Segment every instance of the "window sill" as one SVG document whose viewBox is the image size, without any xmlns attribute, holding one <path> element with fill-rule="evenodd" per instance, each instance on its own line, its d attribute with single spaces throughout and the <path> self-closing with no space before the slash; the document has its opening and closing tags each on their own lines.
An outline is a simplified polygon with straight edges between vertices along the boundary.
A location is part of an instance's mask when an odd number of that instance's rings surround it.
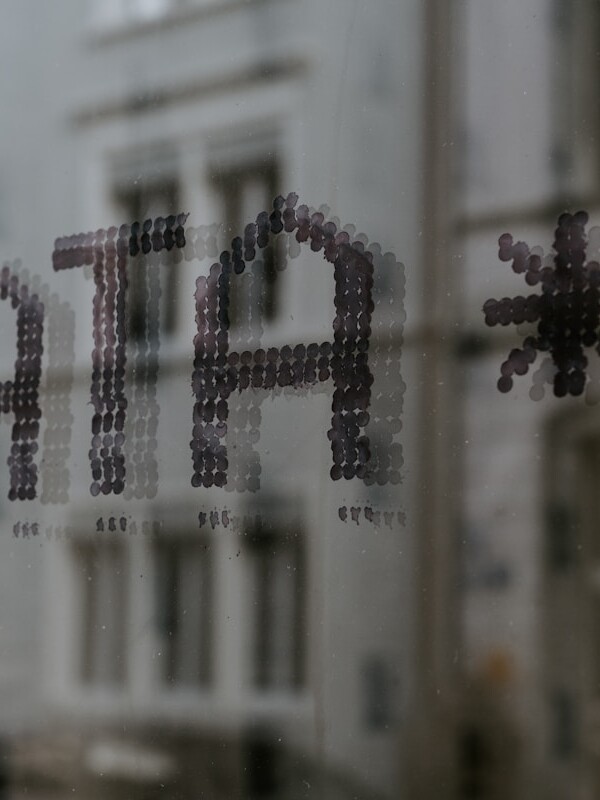
<svg viewBox="0 0 600 800">
<path fill-rule="evenodd" d="M 78 683 L 60 698 L 55 697 L 51 705 L 54 711 L 66 713 L 73 719 L 93 719 L 95 723 L 109 723 L 122 714 L 123 707 L 126 703 L 134 720 L 142 725 L 160 718 L 165 724 L 188 724 L 201 728 L 213 723 L 217 716 L 222 720 L 224 726 L 237 728 L 251 719 L 279 720 L 288 718 L 309 721 L 314 713 L 313 699 L 307 689 L 296 692 L 274 692 L 261 697 L 249 690 L 241 696 L 235 708 L 224 702 L 216 687 L 193 690 L 179 688 L 171 691 L 155 685 L 134 699 L 129 689 L 122 687 L 109 688 L 103 687 L 87 688 Z"/>
<path fill-rule="evenodd" d="M 95 20 L 90 24 L 87 39 L 90 45 L 99 47 L 150 35 L 158 31 L 162 33 L 167 30 L 181 28 L 200 19 L 262 4 L 268 0 L 195 0 L 194 4 L 173 8 L 155 16 L 144 18 L 127 17 L 123 16 L 108 20 Z"/>
</svg>

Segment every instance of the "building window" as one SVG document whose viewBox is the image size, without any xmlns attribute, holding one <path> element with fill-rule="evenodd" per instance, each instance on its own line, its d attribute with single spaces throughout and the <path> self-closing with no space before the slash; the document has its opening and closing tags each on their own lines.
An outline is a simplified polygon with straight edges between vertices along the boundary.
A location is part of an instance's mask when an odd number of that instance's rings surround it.
<svg viewBox="0 0 600 800">
<path fill-rule="evenodd" d="M 148 340 L 155 345 L 159 338 L 172 336 L 176 331 L 178 316 L 178 291 L 180 279 L 179 264 L 174 250 L 160 252 L 160 263 L 141 255 L 129 259 L 127 303 L 128 313 L 128 339 L 136 341 Z M 114 199 L 123 220 L 129 223 L 136 221 L 141 223 L 147 219 L 165 218 L 179 213 L 179 186 L 176 180 L 164 180 L 159 182 L 148 182 L 133 186 L 124 186 L 116 189 Z"/>
<path fill-rule="evenodd" d="M 365 726 L 369 731 L 378 731 L 387 730 L 393 722 L 394 697 L 393 699 L 394 677 L 385 658 L 372 654 L 366 659 L 362 669 L 363 697 L 363 714 Z"/>
<path fill-rule="evenodd" d="M 555 100 L 552 104 L 551 128 L 554 136 L 554 163 L 558 192 L 575 191 L 580 196 L 595 196 L 597 192 L 597 181 L 600 174 L 600 113 L 597 98 L 597 76 L 600 65 L 600 8 L 595 0 L 591 0 L 570 4 L 554 0 L 555 45 L 553 53 Z"/>
<path fill-rule="evenodd" d="M 221 207 L 221 214 L 229 248 L 232 238 L 239 236 L 243 237 L 245 226 L 255 221 L 260 212 L 271 210 L 274 199 L 278 192 L 278 169 L 272 162 L 267 164 L 244 164 L 231 169 L 220 169 L 213 174 L 213 185 Z M 231 282 L 229 313 L 230 322 L 233 326 L 246 327 L 243 321 L 248 320 L 250 329 L 257 314 L 261 321 L 273 321 L 278 313 L 279 286 L 278 273 L 284 266 L 281 237 L 272 237 L 271 242 L 257 254 L 256 260 L 252 262 L 252 268 L 240 276 L 234 276 Z"/>
<path fill-rule="evenodd" d="M 212 615 L 211 611 L 212 581 L 210 551 L 201 540 L 162 540 L 155 545 L 156 573 L 156 632 L 159 642 L 160 661 L 161 665 L 160 678 L 164 684 L 182 687 L 201 687 L 209 684 L 211 677 L 212 655 Z"/>
<path fill-rule="evenodd" d="M 288 794 L 290 790 L 286 783 L 289 779 L 289 771 L 286 771 L 285 754 L 285 749 L 282 743 L 281 732 L 270 728 L 248 729 L 242 741 L 243 746 L 242 751 L 245 796 L 254 800 L 266 800 L 270 798 L 279 798 Z"/>
<path fill-rule="evenodd" d="M 577 750 L 577 741 L 578 731 L 577 712 L 575 699 L 569 690 L 562 688 L 553 690 L 550 696 L 550 708 L 552 724 L 552 738 L 551 745 L 553 755 L 558 759 L 567 759 L 573 756 Z"/>
<path fill-rule="evenodd" d="M 81 583 L 79 595 L 81 599 L 79 677 L 83 683 L 98 686 L 121 686 L 126 680 L 126 654 L 125 650 L 127 589 L 126 559 L 123 547 L 117 542 L 104 542 L 81 541 L 75 545 L 76 572 Z"/>
<path fill-rule="evenodd" d="M 261 529 L 251 535 L 251 568 L 253 623 L 253 683 L 259 689 L 299 689 L 305 685 L 304 608 L 305 574 L 303 537 L 299 534 L 286 536 Z"/>
<path fill-rule="evenodd" d="M 546 540 L 547 559 L 549 567 L 556 571 L 567 570 L 576 563 L 578 551 L 578 537 L 579 531 L 576 518 L 576 511 L 571 504 L 554 502 L 548 504 L 546 511 Z"/>
</svg>

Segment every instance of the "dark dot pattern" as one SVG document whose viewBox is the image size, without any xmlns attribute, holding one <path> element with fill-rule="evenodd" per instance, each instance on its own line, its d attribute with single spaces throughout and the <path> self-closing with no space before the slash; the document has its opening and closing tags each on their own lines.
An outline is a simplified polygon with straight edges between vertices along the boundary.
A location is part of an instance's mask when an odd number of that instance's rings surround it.
<svg viewBox="0 0 600 800">
<path fill-rule="evenodd" d="M 359 447 L 359 458 L 366 459 L 368 454 L 367 469 L 363 481 L 368 486 L 398 485 L 401 481 L 401 469 L 404 463 L 402 446 L 399 440 L 402 429 L 403 402 L 406 386 L 401 373 L 401 361 L 404 324 L 406 317 L 404 309 L 405 285 L 404 268 L 391 252 L 384 252 L 376 242 L 367 246 L 373 256 L 374 278 L 373 296 L 375 307 L 371 325 L 373 346 L 369 352 L 369 363 L 374 376 L 366 431 L 369 438 L 369 451 L 367 455 L 364 440 Z"/>
<path fill-rule="evenodd" d="M 359 527 L 361 520 L 361 514 L 365 521 L 379 527 L 383 524 L 386 528 L 393 529 L 394 525 L 405 526 L 406 522 L 405 512 L 400 510 L 395 511 L 391 510 L 379 510 L 375 509 L 371 506 L 353 506 L 349 507 L 345 505 L 338 508 L 338 515 L 340 520 L 345 523 L 353 523 Z"/>
<path fill-rule="evenodd" d="M 543 266 L 540 256 L 531 252 L 524 242 L 514 243 L 512 236 L 505 234 L 499 238 L 499 258 L 503 261 L 512 261 L 513 272 L 524 274 L 527 286 L 541 285 L 542 294 L 488 300 L 483 307 L 486 324 L 490 326 L 529 323 L 537 323 L 537 334 L 525 337 L 522 348 L 514 348 L 501 366 L 497 389 L 506 393 L 512 388 L 514 375 L 524 375 L 535 360 L 538 351 L 550 353 L 554 368 L 549 371 L 556 397 L 581 395 L 586 387 L 588 360 L 584 349 L 594 347 L 600 354 L 600 340 L 598 329 L 600 318 L 600 264 L 586 259 L 587 240 L 585 227 L 588 221 L 588 214 L 582 210 L 574 214 L 565 213 L 559 217 L 553 247 L 555 253 L 554 266 Z M 545 375 L 542 370 L 534 380 L 534 388 L 530 394 L 535 399 L 543 395 L 538 383 Z"/>
<path fill-rule="evenodd" d="M 0 298 L 9 301 L 17 313 L 17 355 L 13 380 L 0 383 L 0 411 L 13 416 L 12 441 L 8 462 L 10 477 L 10 488 L 8 494 L 10 500 L 31 500 L 35 498 L 38 478 L 38 470 L 34 458 L 38 450 L 41 414 L 39 403 L 39 386 L 42 374 L 41 365 L 43 350 L 44 306 L 37 294 L 30 293 L 28 286 L 19 280 L 19 276 L 13 272 L 7 264 L 0 271 Z"/>
<path fill-rule="evenodd" d="M 194 341 L 195 354 L 192 387 L 196 400 L 193 413 L 193 437 L 191 443 L 193 468 L 192 485 L 198 487 L 225 486 L 228 480 L 228 457 L 225 439 L 228 430 L 229 398 L 232 392 L 247 389 L 306 388 L 325 381 L 333 381 L 332 420 L 328 436 L 331 443 L 333 465 L 330 471 L 332 479 L 366 478 L 369 474 L 370 444 L 366 434 L 373 381 L 368 354 L 373 310 L 373 255 L 359 238 L 352 242 L 347 231 L 341 231 L 320 212 L 311 213 L 305 204 L 296 208 L 297 195 L 291 194 L 286 198 L 276 197 L 271 212 L 261 212 L 254 223 L 246 226 L 243 237 L 233 238 L 230 250 L 222 252 L 217 263 L 213 264 L 207 277 L 198 277 L 196 284 L 196 312 L 197 334 Z M 322 252 L 326 261 L 333 264 L 335 287 L 335 312 L 332 341 L 239 352 L 230 351 L 229 299 L 231 283 L 245 272 L 247 264 L 255 259 L 257 251 L 267 246 L 271 237 L 283 232 L 294 233 L 297 244 L 308 243 L 313 252 Z M 248 489 L 259 488 L 259 465 L 256 475 L 250 475 Z M 252 423 L 256 438 L 260 421 L 259 415 Z"/>
<path fill-rule="evenodd" d="M 64 504 L 69 503 L 70 475 L 68 466 L 71 449 L 72 428 L 74 420 L 71 408 L 71 390 L 73 383 L 74 348 L 75 330 L 75 313 L 69 303 L 61 300 L 53 293 L 44 301 L 47 312 L 47 339 L 48 357 L 43 398 L 46 425 L 43 438 L 44 448 L 41 500 L 43 504 Z M 39 295 L 45 297 L 47 291 Z"/>
<path fill-rule="evenodd" d="M 28 539 L 31 537 L 35 538 L 40 535 L 40 530 L 39 523 L 36 522 L 30 523 L 26 521 L 18 521 L 13 526 L 13 538 L 19 538 Z"/>
<path fill-rule="evenodd" d="M 93 408 L 91 448 L 89 454 L 92 472 L 91 492 L 93 496 L 124 493 L 126 478 L 125 437 L 128 403 L 125 390 L 127 343 L 126 318 L 127 288 L 127 269 L 130 258 L 186 248 L 185 224 L 188 214 L 178 214 L 97 231 L 56 239 L 52 265 L 56 271 L 92 264 L 96 290 L 93 302 L 93 327 L 94 347 L 92 355 L 91 403 Z M 155 466 L 156 434 L 153 429 L 157 426 L 156 382 L 155 367 L 148 365 L 157 363 L 158 339 L 147 329 L 145 338 L 149 345 L 139 357 L 147 371 L 142 391 L 148 392 L 148 426 L 140 424 L 139 438 L 147 437 L 145 455 L 144 444 L 133 455 L 135 477 L 142 483 L 141 495 L 154 495 L 157 481 Z M 158 298 L 151 297 L 149 302 L 158 302 Z M 135 457 L 140 453 L 139 468 Z M 136 423 L 133 435 L 138 434 Z"/>
<path fill-rule="evenodd" d="M 158 491 L 157 437 L 160 407 L 157 398 L 157 385 L 159 369 L 160 327 L 159 307 L 161 294 L 159 271 L 162 255 L 152 250 L 148 255 L 140 254 L 130 262 L 129 269 L 137 272 L 138 291 L 143 299 L 145 312 L 142 316 L 143 326 L 142 334 L 128 341 L 128 353 L 133 369 L 125 429 L 125 446 L 126 468 L 128 478 L 124 492 L 125 499 L 140 498 L 154 499 Z"/>
<path fill-rule="evenodd" d="M 20 282 L 29 286 L 30 292 L 36 294 L 42 302 L 45 310 L 46 363 L 42 378 L 43 386 L 41 394 L 43 418 L 45 422 L 43 437 L 43 454 L 40 471 L 42 504 L 66 504 L 69 500 L 70 476 L 68 465 L 74 417 L 71 410 L 71 393 L 73 382 L 75 315 L 70 303 L 61 300 L 37 275 L 30 275 L 27 269 L 22 269 L 19 260 L 9 265 L 12 272 L 18 275 Z"/>
<path fill-rule="evenodd" d="M 320 383 L 333 380 L 332 426 L 329 432 L 333 460 L 332 479 L 358 477 L 368 484 L 399 483 L 402 452 L 398 439 L 404 386 L 400 373 L 400 349 L 404 319 L 404 274 L 402 265 L 349 225 L 342 230 L 336 219 L 326 221 L 327 210 L 297 206 L 296 194 L 276 198 L 271 212 L 262 212 L 218 259 L 208 277 L 197 280 L 194 388 L 193 484 L 197 486 L 223 486 L 236 491 L 256 491 L 260 485 L 260 460 L 254 448 L 260 438 L 262 392 L 241 393 L 241 389 L 269 389 L 272 393 L 314 391 Z M 157 330 L 150 330 L 160 295 L 159 281 L 147 277 L 159 262 L 161 252 L 175 248 L 175 255 L 187 261 L 218 257 L 218 225 L 183 228 L 187 214 L 58 239 L 52 259 L 56 270 L 91 264 L 96 282 L 92 384 L 92 495 L 126 492 L 125 497 L 154 497 L 157 490 L 156 437 L 159 410 L 156 395 L 159 339 Z M 277 269 L 284 269 L 287 259 L 298 256 L 304 243 L 333 263 L 336 286 L 336 308 L 333 342 L 261 350 L 260 296 L 263 289 L 263 263 L 256 255 L 271 248 L 276 236 L 281 236 Z M 126 342 L 127 273 L 135 264 L 143 272 L 149 321 L 143 338 Z M 243 296 L 250 299 L 245 317 L 230 331 L 228 311 L 231 279 L 245 284 Z M 395 267 L 398 283 L 384 291 L 394 314 L 372 316 L 378 292 L 377 280 Z M 124 392 L 126 349 L 135 371 L 129 398 Z M 225 439 L 228 432 L 235 435 L 236 447 L 228 454 Z M 378 337 L 376 352 L 368 354 L 371 333 Z M 231 414 L 228 397 L 234 389 L 239 391 Z M 231 350 L 231 340 L 238 339 L 239 351 Z M 373 387 L 373 370 L 377 371 L 377 387 Z"/>
<path fill-rule="evenodd" d="M 255 446 L 259 440 L 262 421 L 261 405 L 267 393 L 257 390 L 263 374 L 261 365 L 253 365 L 251 352 L 258 351 L 258 358 L 264 365 L 267 357 L 264 351 L 259 352 L 263 332 L 262 321 L 262 305 L 264 297 L 263 262 L 256 257 L 235 280 L 241 287 L 241 296 L 248 301 L 239 308 L 235 326 L 230 331 L 229 345 L 242 354 L 237 361 L 243 383 L 250 391 L 238 392 L 235 404 L 226 405 L 223 401 L 217 410 L 227 425 L 227 436 L 236 446 L 227 450 L 227 481 L 224 488 L 228 491 L 257 491 L 260 485 L 261 466 L 259 456 Z M 248 227 L 245 238 L 248 242 Z"/>
</svg>

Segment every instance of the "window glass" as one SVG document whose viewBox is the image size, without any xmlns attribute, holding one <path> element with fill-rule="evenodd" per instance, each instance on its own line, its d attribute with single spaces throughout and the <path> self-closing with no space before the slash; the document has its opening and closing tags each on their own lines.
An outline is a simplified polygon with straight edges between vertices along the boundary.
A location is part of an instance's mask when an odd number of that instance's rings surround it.
<svg viewBox="0 0 600 800">
<path fill-rule="evenodd" d="M 600 192 L 600 119 L 596 83 L 600 50 L 600 6 L 597 1 L 494 0 L 102 0 L 4 1 L 0 42 L 0 493 L 0 798 L 283 800 L 434 800 L 589 800 L 600 794 Z"/>
</svg>

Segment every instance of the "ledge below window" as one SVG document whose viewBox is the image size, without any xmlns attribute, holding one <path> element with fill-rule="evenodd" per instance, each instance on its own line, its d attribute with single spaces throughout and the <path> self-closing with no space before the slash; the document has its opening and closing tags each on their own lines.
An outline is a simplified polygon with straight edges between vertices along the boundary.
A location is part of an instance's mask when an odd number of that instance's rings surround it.
<svg viewBox="0 0 600 800">
<path fill-rule="evenodd" d="M 136 18 L 129 14 L 116 16 L 110 19 L 96 19 L 90 25 L 87 39 L 89 44 L 93 46 L 103 46 L 148 35 L 157 32 L 180 27 L 209 16 L 231 12 L 244 8 L 254 7 L 266 3 L 270 0 L 191 0 L 190 5 L 178 5 L 152 16 Z"/>
</svg>

